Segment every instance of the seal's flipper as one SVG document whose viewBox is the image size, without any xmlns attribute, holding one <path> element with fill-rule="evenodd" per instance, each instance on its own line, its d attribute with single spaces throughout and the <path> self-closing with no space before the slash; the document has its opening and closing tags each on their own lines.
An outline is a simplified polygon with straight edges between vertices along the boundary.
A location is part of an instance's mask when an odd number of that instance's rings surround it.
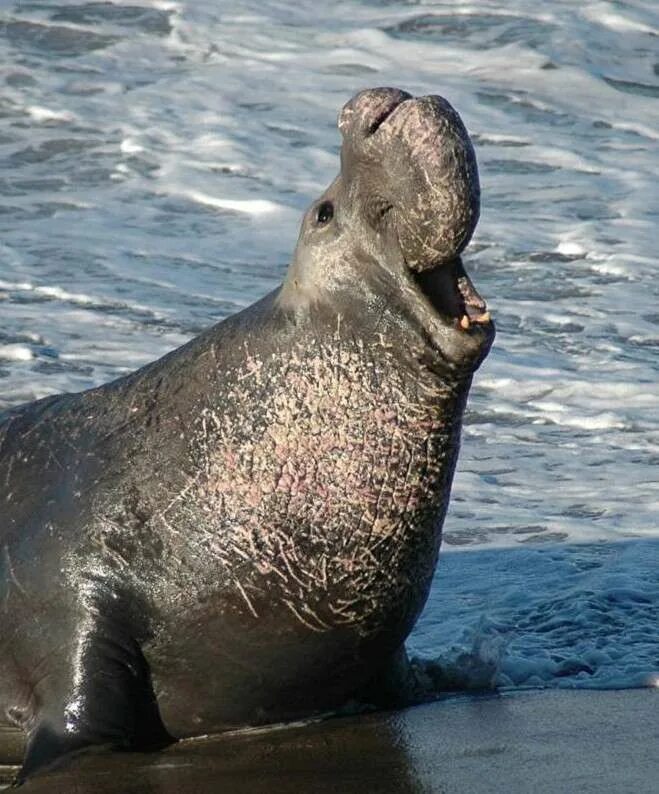
<svg viewBox="0 0 659 794">
<path fill-rule="evenodd" d="M 374 706 L 379 709 L 402 708 L 418 702 L 415 680 L 405 646 L 401 645 L 380 667 L 374 676 L 357 694 L 357 700 Z"/>
<path fill-rule="evenodd" d="M 138 644 L 131 638 L 117 636 L 97 622 L 92 628 L 80 633 L 65 674 L 60 671 L 39 684 L 38 696 L 40 703 L 28 736 L 25 759 L 17 782 L 22 782 L 34 772 L 86 747 L 104 745 L 113 749 L 153 749 L 162 747 L 174 741 L 163 725 L 152 688 L 148 666 Z"/>
<path fill-rule="evenodd" d="M 25 782 L 33 773 L 51 766 L 58 761 L 75 752 L 84 748 L 87 744 L 82 737 L 68 736 L 64 733 L 59 733 L 51 727 L 47 722 L 38 725 L 35 730 L 31 733 L 27 744 L 24 762 L 15 780 L 15 785 L 19 785 Z"/>
</svg>

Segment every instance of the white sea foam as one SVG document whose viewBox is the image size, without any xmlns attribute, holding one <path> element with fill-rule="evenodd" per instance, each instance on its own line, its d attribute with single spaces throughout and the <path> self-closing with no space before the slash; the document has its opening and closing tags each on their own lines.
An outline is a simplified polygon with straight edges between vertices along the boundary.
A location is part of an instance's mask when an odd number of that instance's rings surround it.
<svg viewBox="0 0 659 794">
<path fill-rule="evenodd" d="M 636 31 L 646 33 L 653 35 L 659 35 L 659 29 L 655 26 L 635 20 L 629 17 L 611 10 L 609 3 L 600 2 L 590 4 L 582 10 L 583 15 L 594 23 L 608 27 L 613 30 L 621 32 Z"/>
<path fill-rule="evenodd" d="M 35 293 L 51 298 L 58 299 L 80 304 L 92 304 L 98 302 L 92 297 L 82 293 L 74 293 L 57 286 L 36 286 L 32 288 Z"/>
<path fill-rule="evenodd" d="M 0 279 L 0 289 L 9 291 L 16 290 L 24 290 L 28 291 L 33 289 L 33 285 L 28 282 L 12 282 Z"/>
<path fill-rule="evenodd" d="M 125 154 L 135 154 L 144 151 L 144 147 L 139 144 L 130 138 L 126 138 L 121 141 L 120 148 L 121 152 Z"/>
<path fill-rule="evenodd" d="M 182 195 L 194 202 L 220 209 L 225 209 L 237 212 L 246 213 L 252 215 L 260 215 L 277 211 L 282 209 L 281 205 L 271 201 L 258 199 L 252 199 L 242 200 L 238 199 L 222 198 L 208 195 L 196 190 L 182 191 Z"/>
<path fill-rule="evenodd" d="M 35 357 L 32 351 L 28 346 L 20 344 L 6 344 L 4 345 L 0 345 L 0 360 L 20 362 L 30 361 Z"/>
<path fill-rule="evenodd" d="M 443 575 L 434 582 L 428 606 L 411 638 L 411 651 L 435 662 L 450 681 L 465 689 L 484 687 L 555 687 L 584 688 L 655 687 L 659 676 L 659 662 L 656 656 L 656 626 L 659 592 L 655 573 L 659 560 L 659 543 L 655 540 L 593 546 L 561 546 L 541 550 L 521 549 L 444 555 L 439 565 Z M 493 674 L 490 684 L 483 671 Z"/>
<path fill-rule="evenodd" d="M 40 106 L 34 105 L 26 107 L 26 111 L 31 118 L 38 122 L 58 122 L 69 123 L 75 121 L 75 115 L 65 110 L 55 110 Z"/>
</svg>

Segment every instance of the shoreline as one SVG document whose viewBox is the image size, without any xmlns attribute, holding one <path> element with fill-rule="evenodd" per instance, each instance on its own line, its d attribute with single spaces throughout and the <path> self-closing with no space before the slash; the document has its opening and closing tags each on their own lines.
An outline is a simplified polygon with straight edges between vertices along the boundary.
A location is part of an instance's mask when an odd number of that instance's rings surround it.
<svg viewBox="0 0 659 794">
<path fill-rule="evenodd" d="M 638 794 L 654 793 L 659 775 L 659 691 L 650 689 L 608 691 L 574 690 L 529 691 L 482 696 L 460 695 L 400 711 L 331 719 L 309 725 L 217 736 L 183 742 L 157 754 L 86 752 L 62 768 L 34 778 L 21 789 L 26 794 L 51 792 L 151 794 L 210 794 L 219 790 L 237 794 L 298 794 L 302 792 L 360 794 L 473 794 L 489 792 L 608 792 L 633 791 Z"/>
</svg>

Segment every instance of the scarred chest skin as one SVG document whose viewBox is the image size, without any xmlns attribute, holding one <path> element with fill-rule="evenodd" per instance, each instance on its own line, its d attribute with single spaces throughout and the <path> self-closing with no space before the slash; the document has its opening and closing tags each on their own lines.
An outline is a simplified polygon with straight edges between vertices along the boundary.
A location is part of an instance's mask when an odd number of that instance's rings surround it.
<svg viewBox="0 0 659 794">
<path fill-rule="evenodd" d="M 243 571 L 244 581 L 235 583 L 249 612 L 258 617 L 258 603 L 266 593 L 310 631 L 323 632 L 339 626 L 352 626 L 361 636 L 377 630 L 386 613 L 399 598 L 415 593 L 416 604 L 423 596 L 427 578 L 434 566 L 441 524 L 448 496 L 445 484 L 452 473 L 457 443 L 452 411 L 453 392 L 396 365 L 382 338 L 366 350 L 361 339 L 342 343 L 339 338 L 307 347 L 299 344 L 289 351 L 285 361 L 247 356 L 244 369 L 237 371 L 226 396 L 233 404 L 249 405 L 254 391 L 267 382 L 269 393 L 256 416 L 240 411 L 246 422 L 237 424 L 211 406 L 200 415 L 193 446 L 200 477 L 182 499 L 176 517 L 209 537 L 212 551 L 226 572 Z"/>
<path fill-rule="evenodd" d="M 196 474 L 158 519 L 180 529 L 188 553 L 210 553 L 218 567 L 209 588 L 226 577 L 225 588 L 236 587 L 248 612 L 258 615 L 256 604 L 267 589 L 309 630 L 322 631 L 348 623 L 365 633 L 387 603 L 423 576 L 416 564 L 412 578 L 408 559 L 420 553 L 432 571 L 439 530 L 448 498 L 446 483 L 452 474 L 458 443 L 453 390 L 399 368 L 382 338 L 367 351 L 361 339 L 342 344 L 338 340 L 294 347 L 282 358 L 274 354 L 267 359 L 246 350 L 244 365 L 229 373 L 227 385 L 197 416 L 189 450 Z M 226 400 L 238 409 L 229 416 L 220 409 Z M 196 588 L 204 586 L 194 563 Z M 253 410 L 255 393 L 262 394 L 257 411 Z"/>
</svg>

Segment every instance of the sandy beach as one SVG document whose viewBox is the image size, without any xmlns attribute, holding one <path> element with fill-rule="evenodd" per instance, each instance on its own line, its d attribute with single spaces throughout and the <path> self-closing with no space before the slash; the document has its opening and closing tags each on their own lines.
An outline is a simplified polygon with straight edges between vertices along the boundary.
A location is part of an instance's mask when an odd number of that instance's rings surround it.
<svg viewBox="0 0 659 794">
<path fill-rule="evenodd" d="M 27 794 L 69 792 L 144 794 L 209 794 L 220 791 L 235 794 L 300 794 L 304 792 L 355 794 L 476 794 L 488 792 L 627 792 L 656 793 L 659 776 L 659 717 L 657 691 L 647 690 L 531 692 L 482 697 L 456 697 L 403 711 L 331 720 L 315 724 L 187 741 L 158 754 L 93 753 L 81 756 L 63 768 L 33 779 L 21 789 Z"/>
</svg>

